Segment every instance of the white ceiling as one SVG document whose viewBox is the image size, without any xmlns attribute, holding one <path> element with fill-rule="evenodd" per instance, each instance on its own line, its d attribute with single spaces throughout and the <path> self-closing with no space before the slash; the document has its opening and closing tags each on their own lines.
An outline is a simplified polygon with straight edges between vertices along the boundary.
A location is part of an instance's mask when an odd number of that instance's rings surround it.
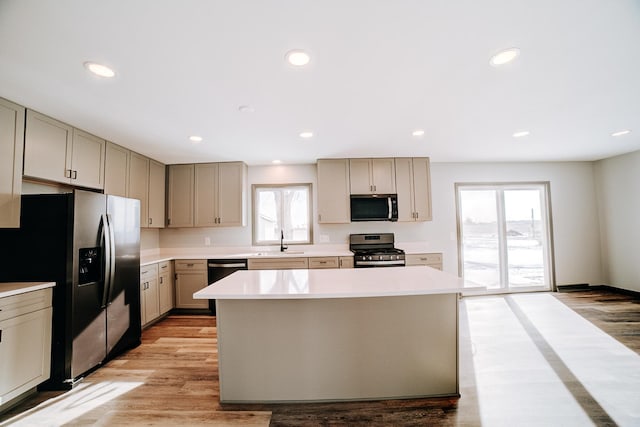
<svg viewBox="0 0 640 427">
<path fill-rule="evenodd" d="M 0 0 L 0 95 L 166 163 L 242 160 L 254 165 L 279 159 L 286 163 L 310 163 L 325 157 L 430 156 L 433 161 L 539 161 L 594 160 L 640 149 L 640 0 L 627 0 L 119 0 Z M 491 55 L 514 45 L 522 51 L 516 61 L 498 69 L 489 65 Z M 105 63 L 116 70 L 116 77 L 107 81 L 89 74 L 82 65 L 89 60 Z M 303 48 L 311 54 L 311 64 L 298 70 L 284 61 L 286 51 Z M 611 132 L 631 128 L 629 136 L 611 137 Z M 205 139 L 196 146 L 187 139 L 194 133 Z M 316 135 L 308 141 L 297 136 L 305 129 Z M 524 129 L 532 134 L 516 140 L 511 134 Z M 240 113 L 240 105 L 252 106 L 254 113 Z M 414 129 L 425 129 L 421 139 L 410 135 Z"/>
</svg>

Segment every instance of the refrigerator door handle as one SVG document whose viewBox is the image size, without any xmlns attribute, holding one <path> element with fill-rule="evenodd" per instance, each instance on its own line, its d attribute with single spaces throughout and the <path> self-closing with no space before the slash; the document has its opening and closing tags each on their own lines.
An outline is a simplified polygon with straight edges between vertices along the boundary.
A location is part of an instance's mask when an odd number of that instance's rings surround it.
<svg viewBox="0 0 640 427">
<path fill-rule="evenodd" d="M 109 293 L 111 274 L 111 246 L 109 228 L 108 220 L 106 214 L 102 214 L 101 219 L 101 242 L 104 253 L 104 279 L 102 303 L 102 308 L 106 308 Z"/>
<path fill-rule="evenodd" d="M 109 284 L 108 289 L 105 289 L 106 301 L 102 300 L 106 305 L 110 305 L 113 300 L 113 288 L 115 281 L 116 260 L 115 247 L 115 235 L 114 228 L 112 224 L 112 219 L 110 214 L 106 214 L 106 218 L 108 226 L 107 228 L 109 237 L 109 258 L 107 261 L 110 266 L 109 271 L 108 282 Z"/>
</svg>

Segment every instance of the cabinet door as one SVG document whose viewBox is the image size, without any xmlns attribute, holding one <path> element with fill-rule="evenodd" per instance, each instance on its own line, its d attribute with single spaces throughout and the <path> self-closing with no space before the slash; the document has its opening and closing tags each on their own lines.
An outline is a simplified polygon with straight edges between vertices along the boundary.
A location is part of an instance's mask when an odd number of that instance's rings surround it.
<svg viewBox="0 0 640 427">
<path fill-rule="evenodd" d="M 51 338 L 51 328 L 52 308 L 48 307 L 37 311 L 0 321 L 0 362 L 0 404 L 8 401 L 36 386 L 50 377 Z"/>
<path fill-rule="evenodd" d="M 429 158 L 414 158 L 412 164 L 413 175 L 414 205 L 415 216 L 417 221 L 428 221 L 432 220 L 431 194 L 430 177 L 430 163 Z"/>
<path fill-rule="evenodd" d="M 245 187 L 246 165 L 240 162 L 231 162 L 227 163 L 218 163 L 217 198 L 218 225 L 225 226 L 244 226 L 246 222 L 245 207 L 246 192 Z"/>
<path fill-rule="evenodd" d="M 350 223 L 350 195 L 349 172 L 349 163 L 347 159 L 321 159 L 317 161 L 317 179 L 318 223 Z"/>
<path fill-rule="evenodd" d="M 129 179 L 129 163 L 130 151 L 111 142 L 107 142 L 105 158 L 105 169 L 104 190 L 105 194 L 127 197 L 127 190 Z"/>
<path fill-rule="evenodd" d="M 146 228 L 148 224 L 148 200 L 149 178 L 149 159 L 146 157 L 131 151 L 130 156 L 129 183 L 129 188 L 128 197 L 140 200 L 140 228 Z"/>
<path fill-rule="evenodd" d="M 151 278 L 147 279 L 144 284 L 146 285 L 144 289 L 143 296 L 145 319 L 145 324 L 155 319 L 160 316 L 159 303 L 159 299 L 158 276 Z"/>
<path fill-rule="evenodd" d="M 25 108 L 0 98 L 0 228 L 20 228 L 20 213 L 23 153 L 24 126 Z"/>
<path fill-rule="evenodd" d="M 218 181 L 218 163 L 206 163 L 204 164 L 196 164 L 194 168 L 195 179 L 194 184 L 195 188 L 194 205 L 194 225 L 197 227 L 211 227 L 217 225 L 218 220 L 217 205 L 217 190 L 216 186 Z"/>
<path fill-rule="evenodd" d="M 208 309 L 208 300 L 193 299 L 193 294 L 207 286 L 207 271 L 201 272 L 196 271 L 192 272 L 176 272 L 176 308 L 201 309 Z"/>
<path fill-rule="evenodd" d="M 165 165 L 150 159 L 149 166 L 148 213 L 148 226 L 154 228 L 163 228 L 165 223 Z"/>
<path fill-rule="evenodd" d="M 342 256 L 339 258 L 340 264 L 340 268 L 354 268 L 354 257 L 352 256 Z"/>
<path fill-rule="evenodd" d="M 398 221 L 415 221 L 414 197 L 413 178 L 413 163 L 412 158 L 396 158 L 395 163 L 398 209 Z"/>
<path fill-rule="evenodd" d="M 194 223 L 193 207 L 194 203 L 194 164 L 186 164 L 184 165 L 169 165 L 168 194 L 168 207 L 167 211 L 168 217 L 167 219 L 168 227 L 174 228 L 183 227 L 193 227 Z"/>
<path fill-rule="evenodd" d="M 174 306 L 174 296 L 175 292 L 173 263 L 170 261 L 159 263 L 159 281 L 158 285 L 159 289 L 159 297 L 160 313 L 161 315 L 171 310 Z"/>
<path fill-rule="evenodd" d="M 27 110 L 26 119 L 24 159 L 24 175 L 31 177 L 70 184 L 71 172 L 71 150 L 73 129 L 72 127 L 31 110 Z"/>
<path fill-rule="evenodd" d="M 370 165 L 371 165 L 370 159 L 350 159 L 349 162 L 350 184 L 350 194 L 373 194 L 373 186 L 371 179 Z"/>
<path fill-rule="evenodd" d="M 78 129 L 74 129 L 73 132 L 71 170 L 72 168 L 71 184 L 96 189 L 104 189 L 104 176 L 105 140 L 99 138 Z"/>
<path fill-rule="evenodd" d="M 371 174 L 373 187 L 373 192 L 377 194 L 392 194 L 396 193 L 396 189 L 394 159 L 392 158 L 371 159 L 371 167 L 372 171 Z"/>
</svg>

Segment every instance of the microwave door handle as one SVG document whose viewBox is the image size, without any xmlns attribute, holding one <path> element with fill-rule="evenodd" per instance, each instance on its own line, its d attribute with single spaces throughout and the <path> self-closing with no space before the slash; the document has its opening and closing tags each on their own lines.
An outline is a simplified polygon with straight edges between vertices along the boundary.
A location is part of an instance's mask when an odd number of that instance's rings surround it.
<svg viewBox="0 0 640 427">
<path fill-rule="evenodd" d="M 392 202 L 391 197 L 389 197 L 387 198 L 388 204 L 388 220 L 391 220 L 392 218 Z"/>
</svg>

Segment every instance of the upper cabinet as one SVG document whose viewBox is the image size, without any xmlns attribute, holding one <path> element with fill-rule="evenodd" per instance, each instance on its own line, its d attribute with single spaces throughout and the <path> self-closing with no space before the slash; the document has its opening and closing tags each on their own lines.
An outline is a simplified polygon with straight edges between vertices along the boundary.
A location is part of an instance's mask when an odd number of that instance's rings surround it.
<svg viewBox="0 0 640 427">
<path fill-rule="evenodd" d="M 217 163 L 195 164 L 195 173 L 194 224 L 197 227 L 226 226 L 245 226 L 245 199 L 246 164 L 239 162 L 229 162 L 227 163 Z"/>
<path fill-rule="evenodd" d="M 128 197 L 140 200 L 140 224 L 141 228 L 164 228 L 165 220 L 165 165 L 134 152 L 130 152 L 129 165 L 129 174 Z"/>
<path fill-rule="evenodd" d="M 167 215 L 167 221 L 168 227 L 176 228 L 181 227 L 193 227 L 194 221 L 193 209 L 194 197 L 194 164 L 178 164 L 176 165 L 169 165 L 168 172 L 168 192 Z"/>
<path fill-rule="evenodd" d="M 213 163 L 174 165 L 169 165 L 168 194 L 168 202 L 167 207 L 169 227 L 194 227 L 244 226 L 246 222 L 246 186 L 247 166 L 241 162 L 228 162 L 224 163 Z"/>
<path fill-rule="evenodd" d="M 150 159 L 149 164 L 149 175 L 148 204 L 148 227 L 153 228 L 163 228 L 165 224 L 165 187 L 166 169 L 165 165 L 154 160 Z"/>
<path fill-rule="evenodd" d="M 392 194 L 396 193 L 396 186 L 394 160 L 393 158 L 376 158 L 372 159 L 349 159 L 350 169 L 350 194 Z"/>
<path fill-rule="evenodd" d="M 130 150 L 107 141 L 105 161 L 105 178 L 104 193 L 123 197 L 127 197 L 128 192 Z"/>
<path fill-rule="evenodd" d="M 318 223 L 350 223 L 350 195 L 349 172 L 349 159 L 319 159 L 317 162 L 317 187 L 318 209 Z"/>
<path fill-rule="evenodd" d="M 149 181 L 149 159 L 146 157 L 134 152 L 130 152 L 129 174 L 128 197 L 140 200 L 140 228 L 146 228 L 148 224 L 148 203 Z"/>
<path fill-rule="evenodd" d="M 25 108 L 0 98 L 0 228 L 20 228 L 20 200 L 22 184 L 22 166 Z"/>
<path fill-rule="evenodd" d="M 24 157 L 24 175 L 30 177 L 79 186 L 98 189 L 104 189 L 104 173 L 105 141 L 94 136 L 31 110 L 27 110 L 26 121 Z"/>
<path fill-rule="evenodd" d="M 429 158 L 395 158 L 395 171 L 397 183 L 398 207 L 398 221 L 428 221 L 432 220 L 431 199 L 430 174 L 430 165 Z"/>
</svg>

